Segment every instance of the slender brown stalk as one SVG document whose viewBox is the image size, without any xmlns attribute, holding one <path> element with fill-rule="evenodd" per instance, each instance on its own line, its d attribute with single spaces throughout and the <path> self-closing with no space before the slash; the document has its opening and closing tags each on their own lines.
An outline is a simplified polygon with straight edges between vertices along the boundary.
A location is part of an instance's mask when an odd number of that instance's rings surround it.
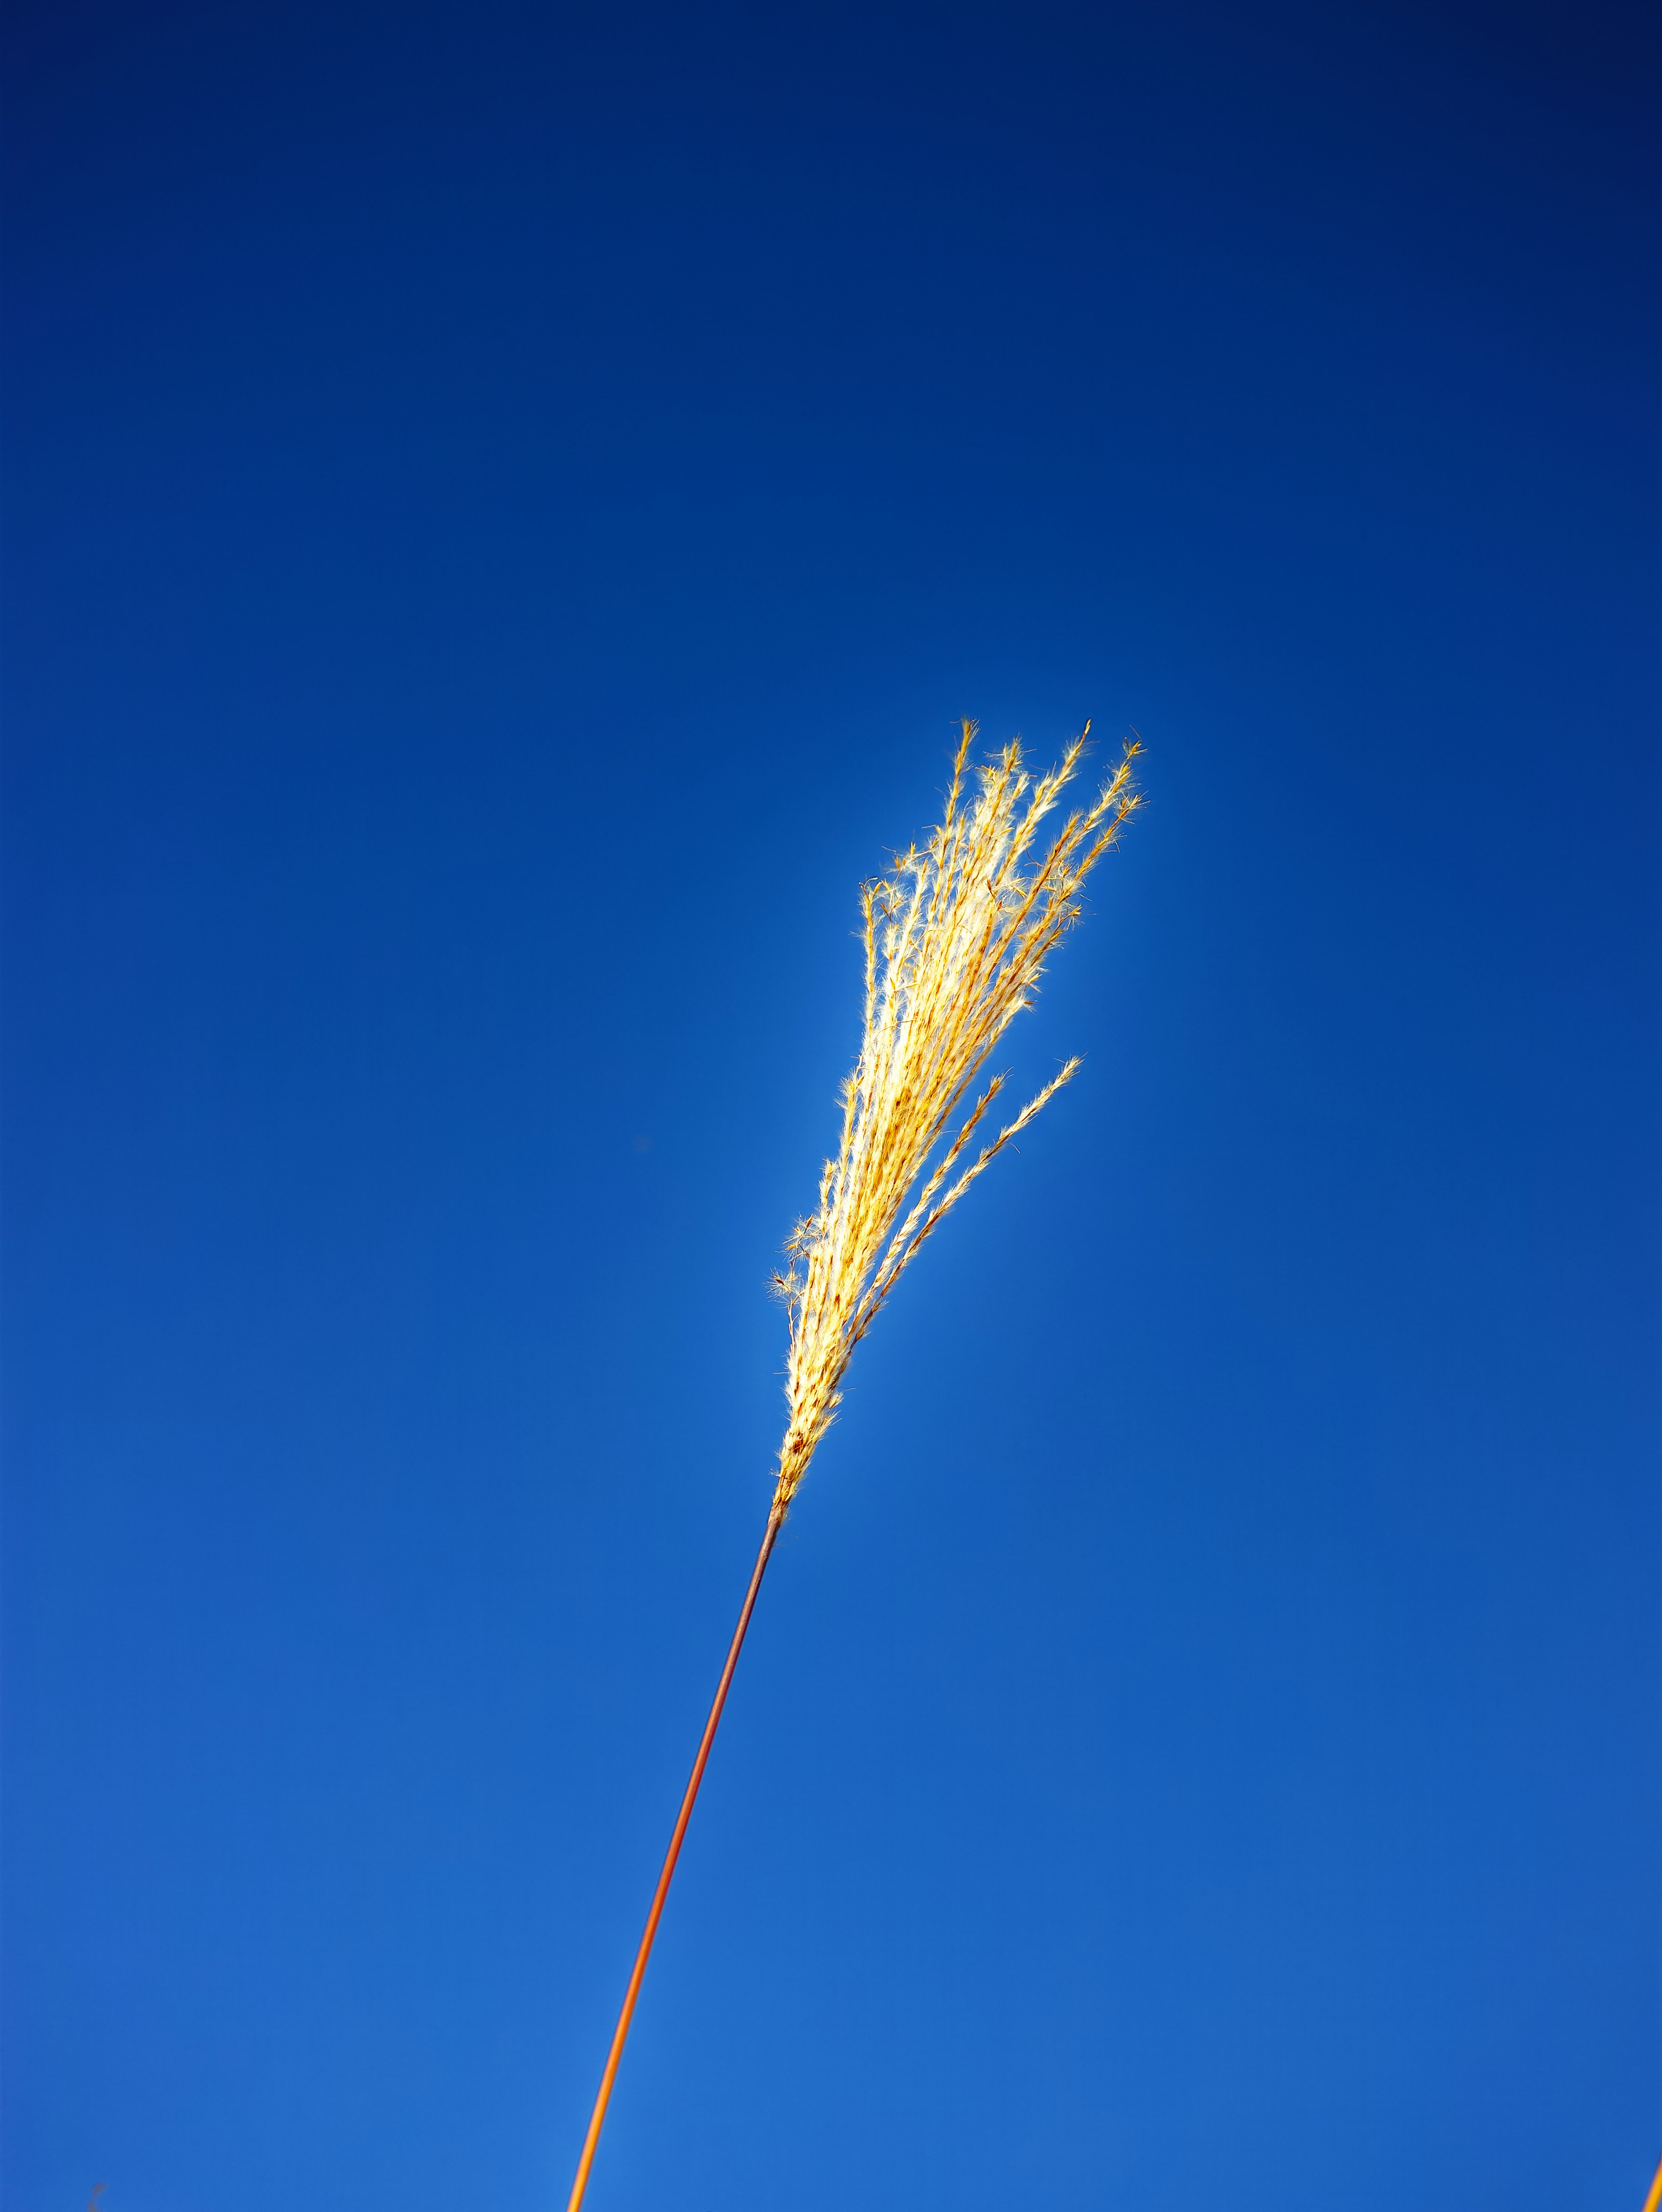
<svg viewBox="0 0 1662 2212">
<path fill-rule="evenodd" d="M 785 1508 L 776 1504 L 771 1511 L 653 1899 L 586 2134 L 567 2212 L 580 2211 L 626 2038 L 679 1856 L 766 1567 L 785 1516 Z"/>
</svg>

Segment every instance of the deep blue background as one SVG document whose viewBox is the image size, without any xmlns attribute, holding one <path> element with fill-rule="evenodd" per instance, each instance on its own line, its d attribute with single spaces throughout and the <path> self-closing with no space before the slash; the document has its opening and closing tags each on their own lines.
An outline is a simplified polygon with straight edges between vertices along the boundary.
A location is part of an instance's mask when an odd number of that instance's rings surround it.
<svg viewBox="0 0 1662 2212">
<path fill-rule="evenodd" d="M 1075 1049 L 1086 1070 L 931 1247 L 868 1346 L 766 1588 L 612 2110 L 591 2211 L 1635 2212 L 1662 2142 L 1657 1998 L 1654 19 L 1640 7 L 1315 3 L 606 5 L 21 0 L 9 64 L 9 2208 L 117 2212 L 479 2212 L 561 2205 L 630 1952 L 765 1507 L 783 1334 L 764 1277 L 813 1188 L 857 1020 L 854 885 L 933 817 L 959 713 L 1050 754 L 1082 718 L 1146 738 L 1150 802 L 1008 1055 L 1030 1085 Z"/>
</svg>

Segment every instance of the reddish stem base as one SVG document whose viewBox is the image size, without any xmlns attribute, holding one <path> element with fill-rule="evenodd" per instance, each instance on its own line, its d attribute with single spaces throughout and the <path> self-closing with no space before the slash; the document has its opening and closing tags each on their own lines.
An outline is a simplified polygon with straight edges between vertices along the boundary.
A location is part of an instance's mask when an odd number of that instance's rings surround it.
<svg viewBox="0 0 1662 2212">
<path fill-rule="evenodd" d="M 590 2118 L 566 2212 L 580 2212 L 618 2066 L 663 1908 L 765 1569 L 784 1517 L 783 1509 L 776 1504 L 771 1511 L 655 1890 Z"/>
</svg>

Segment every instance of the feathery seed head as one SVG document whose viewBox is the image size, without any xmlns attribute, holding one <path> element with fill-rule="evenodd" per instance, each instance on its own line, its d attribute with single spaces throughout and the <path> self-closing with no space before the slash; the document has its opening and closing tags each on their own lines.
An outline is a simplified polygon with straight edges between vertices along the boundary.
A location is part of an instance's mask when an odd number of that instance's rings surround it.
<svg viewBox="0 0 1662 2212">
<path fill-rule="evenodd" d="M 1081 884 L 1140 803 L 1129 764 L 1141 748 L 1134 741 L 1093 805 L 1069 812 L 1045 849 L 1036 845 L 1038 828 L 1077 769 L 1090 724 L 1046 775 L 1026 771 L 1018 740 L 991 763 L 968 770 L 976 724 L 965 720 L 941 823 L 894 862 L 889 876 L 862 886 L 865 993 L 864 1033 L 856 1064 L 839 1092 L 843 1120 L 837 1156 L 825 1164 L 817 1211 L 797 1225 L 785 1245 L 792 1264 L 773 1281 L 789 1307 L 788 1420 L 780 1454 L 773 1510 L 782 1516 L 840 1401 L 840 1384 L 855 1347 L 920 1245 L 996 1153 L 1031 1121 L 1081 1064 L 1074 1059 L 994 1139 L 962 1165 L 971 1138 L 1006 1079 L 993 1077 L 947 1142 L 947 1131 L 1004 1030 L 1030 1003 L 1047 955 L 1078 915 Z M 965 793 L 970 772 L 980 789 Z"/>
</svg>

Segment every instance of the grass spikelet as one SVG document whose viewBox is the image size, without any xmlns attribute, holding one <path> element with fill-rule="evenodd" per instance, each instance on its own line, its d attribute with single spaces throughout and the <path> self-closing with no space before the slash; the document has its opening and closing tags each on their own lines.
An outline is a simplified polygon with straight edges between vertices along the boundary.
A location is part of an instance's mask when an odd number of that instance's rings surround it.
<svg viewBox="0 0 1662 2212">
<path fill-rule="evenodd" d="M 863 885 L 866 1017 L 860 1058 L 843 1087 L 840 1149 L 824 1168 L 817 1211 L 797 1226 L 787 1247 L 792 1265 L 774 1280 L 789 1306 L 788 1419 L 780 1453 L 773 1506 L 786 1510 L 840 1401 L 840 1384 L 855 1348 L 923 1242 L 1001 1149 L 1026 1127 L 1081 1064 L 1074 1059 L 978 1152 L 971 1145 L 1006 1079 L 993 1076 L 947 1143 L 947 1133 L 1003 1032 L 1030 1002 L 1047 957 L 1078 914 L 1081 884 L 1140 802 L 1132 779 L 1133 744 L 1092 805 L 1071 811 L 1043 849 L 1038 830 L 1077 770 L 1089 724 L 1050 773 L 1035 779 L 1025 768 L 1019 742 L 1008 745 L 995 764 L 968 770 L 976 724 L 965 720 L 942 823 L 897 861 L 888 878 Z M 971 772 L 980 790 L 965 793 Z"/>
<path fill-rule="evenodd" d="M 995 1074 L 965 1108 L 994 1047 L 1032 998 L 1049 954 L 1079 915 L 1081 886 L 1140 802 L 1132 779 L 1133 743 L 1093 802 L 1068 813 L 1044 845 L 1039 832 L 1078 770 L 1089 725 L 1046 775 L 1032 775 L 1015 742 L 986 767 L 968 766 L 977 726 L 965 720 L 941 823 L 896 861 L 888 876 L 862 887 L 866 1011 L 860 1055 L 843 1089 L 839 1150 L 823 1169 L 818 1206 L 788 1240 L 788 1265 L 774 1279 L 789 1310 L 788 1413 L 765 1531 L 653 1899 L 586 2134 L 567 2212 L 580 2211 L 621 2056 L 677 1861 L 766 1567 L 791 1503 L 836 1410 L 852 1352 L 922 1243 L 1002 1147 L 1024 1128 L 1080 1066 L 1072 1059 L 990 1141 L 975 1142 L 1006 1079 Z"/>
</svg>

